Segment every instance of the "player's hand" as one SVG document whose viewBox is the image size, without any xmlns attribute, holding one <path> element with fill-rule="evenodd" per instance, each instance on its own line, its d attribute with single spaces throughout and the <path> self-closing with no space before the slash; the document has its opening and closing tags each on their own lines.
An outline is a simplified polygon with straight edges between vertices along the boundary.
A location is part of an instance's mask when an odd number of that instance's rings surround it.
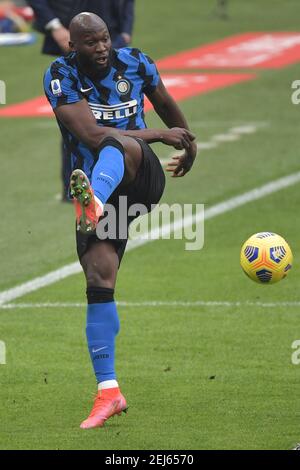
<svg viewBox="0 0 300 470">
<path fill-rule="evenodd" d="M 131 36 L 127 33 L 123 32 L 125 33 L 121 33 L 121 35 L 127 45 L 129 45 L 131 42 Z"/>
<path fill-rule="evenodd" d="M 161 142 L 167 145 L 173 146 L 176 150 L 181 150 L 185 149 L 185 150 L 189 151 L 191 144 L 195 139 L 195 135 L 188 130 L 183 128 L 175 127 L 170 129 L 163 131 Z"/>
<path fill-rule="evenodd" d="M 65 54 L 69 53 L 70 51 L 69 43 L 70 39 L 70 34 L 68 30 L 65 27 L 61 26 L 61 27 L 52 31 L 52 36 L 58 45 Z"/>
<path fill-rule="evenodd" d="M 185 150 L 184 154 L 180 156 L 174 156 L 167 166 L 165 171 L 172 172 L 172 177 L 182 177 L 191 170 L 192 167 L 197 154 L 197 146 L 196 142 L 191 142 L 189 150 Z"/>
</svg>

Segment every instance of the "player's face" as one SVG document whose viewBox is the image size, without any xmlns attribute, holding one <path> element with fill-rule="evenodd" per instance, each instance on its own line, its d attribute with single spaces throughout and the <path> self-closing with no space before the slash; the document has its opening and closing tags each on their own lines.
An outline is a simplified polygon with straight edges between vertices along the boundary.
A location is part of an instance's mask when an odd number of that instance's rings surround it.
<svg viewBox="0 0 300 470">
<path fill-rule="evenodd" d="M 110 51 L 112 46 L 110 36 L 107 27 L 97 32 L 93 32 L 85 33 L 80 40 L 75 43 L 73 48 L 77 53 L 78 58 L 82 64 L 98 71 L 105 69 L 109 66 Z"/>
</svg>

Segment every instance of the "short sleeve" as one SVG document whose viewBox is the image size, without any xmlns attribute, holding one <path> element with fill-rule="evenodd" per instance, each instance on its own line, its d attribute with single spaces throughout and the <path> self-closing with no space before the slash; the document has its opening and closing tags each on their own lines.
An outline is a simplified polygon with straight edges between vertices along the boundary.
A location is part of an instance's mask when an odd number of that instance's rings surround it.
<svg viewBox="0 0 300 470">
<path fill-rule="evenodd" d="M 78 80 L 72 71 L 71 67 L 68 66 L 56 61 L 49 68 L 46 72 L 44 78 L 44 88 L 46 96 L 53 109 L 63 105 L 75 103 L 81 101 L 83 98 L 78 89 Z"/>
<path fill-rule="evenodd" d="M 143 87 L 143 91 L 146 95 L 154 92 L 160 80 L 160 76 L 156 66 L 153 60 L 148 56 L 140 51 L 139 56 L 140 61 L 139 70 L 140 75 L 143 77 L 144 82 Z"/>
</svg>

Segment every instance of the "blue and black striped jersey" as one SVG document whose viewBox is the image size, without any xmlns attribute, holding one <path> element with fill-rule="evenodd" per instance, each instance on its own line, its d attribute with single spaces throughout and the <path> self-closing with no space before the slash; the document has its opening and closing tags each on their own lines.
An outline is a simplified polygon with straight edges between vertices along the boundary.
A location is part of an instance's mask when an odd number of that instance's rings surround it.
<svg viewBox="0 0 300 470">
<path fill-rule="evenodd" d="M 46 72 L 44 79 L 44 87 L 46 95 L 53 109 L 61 105 L 75 103 L 83 99 L 87 100 L 88 104 L 94 115 L 98 125 L 112 127 L 127 130 L 142 129 L 146 127 L 144 116 L 144 94 L 148 94 L 155 90 L 160 78 L 156 67 L 153 61 L 139 50 L 132 48 L 124 48 L 117 50 L 112 50 L 110 69 L 105 77 L 95 81 L 83 74 L 78 66 L 75 53 L 59 58 L 53 62 Z M 73 168 L 82 168 L 89 177 L 96 157 L 85 145 L 80 142 L 59 122 L 65 145 L 69 151 Z"/>
</svg>

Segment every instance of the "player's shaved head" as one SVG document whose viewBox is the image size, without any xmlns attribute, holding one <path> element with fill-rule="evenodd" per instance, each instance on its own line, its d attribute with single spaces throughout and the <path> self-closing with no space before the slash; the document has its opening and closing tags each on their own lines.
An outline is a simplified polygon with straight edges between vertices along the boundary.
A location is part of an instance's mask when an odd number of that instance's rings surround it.
<svg viewBox="0 0 300 470">
<path fill-rule="evenodd" d="M 90 76 L 106 73 L 110 65 L 110 58 L 112 49 L 112 45 L 108 29 L 106 23 L 98 16 L 92 13 L 87 12 L 83 12 L 74 17 L 70 24 L 70 49 L 76 53 L 76 57 L 83 71 Z"/>
<path fill-rule="evenodd" d="M 69 28 L 71 41 L 75 43 L 76 42 L 81 39 L 84 34 L 95 33 L 100 31 L 107 30 L 107 26 L 105 22 L 101 18 L 95 14 L 88 12 L 83 12 L 74 17 L 71 22 Z"/>
</svg>

